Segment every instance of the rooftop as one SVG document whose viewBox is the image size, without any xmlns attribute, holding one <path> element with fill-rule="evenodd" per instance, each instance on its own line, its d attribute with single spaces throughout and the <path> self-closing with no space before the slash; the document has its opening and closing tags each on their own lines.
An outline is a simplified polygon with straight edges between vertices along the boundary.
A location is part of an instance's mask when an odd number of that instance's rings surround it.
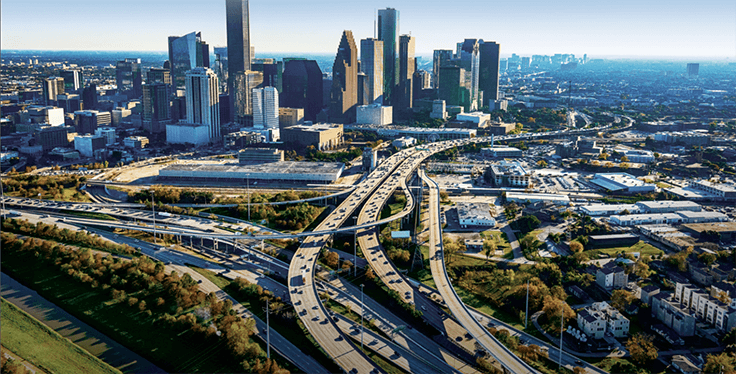
<svg viewBox="0 0 736 374">
<path fill-rule="evenodd" d="M 539 193 L 532 193 L 510 192 L 509 190 L 506 194 L 507 199 L 532 200 L 544 200 L 565 201 L 569 201 L 569 197 L 566 195 L 553 194 Z"/>
<path fill-rule="evenodd" d="M 736 232 L 736 222 L 715 222 L 713 223 L 701 223 L 685 224 L 684 227 L 697 232 L 711 231 L 722 232 Z"/>
<path fill-rule="evenodd" d="M 460 219 L 466 219 L 470 218 L 483 219 L 489 220 L 492 219 L 489 208 L 488 204 L 482 203 L 465 203 L 461 202 L 457 204 L 457 208 L 458 214 Z"/>
<path fill-rule="evenodd" d="M 642 206 L 650 210 L 672 208 L 700 208 L 700 205 L 694 202 L 690 201 L 682 201 L 666 200 L 661 201 L 641 201 L 636 203 L 636 205 Z"/>
</svg>

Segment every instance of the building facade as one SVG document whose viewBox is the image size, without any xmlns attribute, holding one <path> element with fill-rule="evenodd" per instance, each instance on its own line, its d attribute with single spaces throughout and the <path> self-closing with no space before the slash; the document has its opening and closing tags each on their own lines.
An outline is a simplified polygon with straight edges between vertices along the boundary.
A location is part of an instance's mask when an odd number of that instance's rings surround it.
<svg viewBox="0 0 736 374">
<path fill-rule="evenodd" d="M 357 104 L 357 78 L 358 74 L 357 49 L 353 38 L 352 31 L 344 30 L 333 66 L 333 72 L 331 92 L 330 118 L 332 122 L 347 124 L 355 122 L 355 111 Z"/>
<path fill-rule="evenodd" d="M 142 96 L 142 84 L 141 59 L 127 58 L 125 60 L 116 62 L 116 81 L 118 94 L 125 95 L 130 99 L 139 98 Z"/>
<path fill-rule="evenodd" d="M 380 126 L 390 125 L 393 121 L 393 108 L 389 106 L 383 106 L 380 104 L 370 104 L 370 105 L 357 106 L 357 118 L 356 122 L 359 124 L 366 124 Z"/>
<path fill-rule="evenodd" d="M 383 87 L 384 81 L 383 77 L 384 71 L 384 62 L 383 51 L 384 53 L 383 41 L 377 39 L 370 38 L 361 40 L 360 61 L 361 70 L 366 76 L 366 89 L 364 95 L 369 104 L 374 103 L 383 104 Z"/>
<path fill-rule="evenodd" d="M 218 141 L 221 137 L 219 105 L 218 79 L 214 72 L 209 68 L 197 67 L 187 73 L 186 78 L 186 117 L 188 123 L 208 125 L 210 141 L 213 142 Z"/>
<path fill-rule="evenodd" d="M 316 121 L 317 115 L 323 108 L 323 75 L 321 70 L 315 60 L 293 59 L 289 59 L 284 62 L 283 83 L 283 88 L 280 97 L 281 105 L 291 108 L 300 108 L 304 109 L 304 119 L 308 121 Z"/>
<path fill-rule="evenodd" d="M 185 88 L 186 73 L 196 67 L 209 67 L 209 45 L 201 40 L 201 32 L 192 32 L 183 36 L 169 36 L 168 41 L 168 46 L 170 69 L 170 74 L 173 86 L 177 88 Z"/>
<path fill-rule="evenodd" d="M 384 60 L 383 65 L 384 71 L 383 76 L 384 104 L 389 105 L 393 105 L 393 92 L 398 83 L 398 68 L 399 46 L 399 11 L 392 8 L 378 9 L 377 29 L 378 35 L 378 39 L 383 42 L 383 56 Z"/>
<path fill-rule="evenodd" d="M 235 92 L 235 75 L 240 72 L 251 71 L 251 53 L 249 19 L 249 4 L 248 0 L 226 0 L 227 48 L 228 82 L 227 86 L 230 99 L 230 108 L 234 108 Z M 232 119 L 234 119 L 235 112 L 231 109 Z"/>
</svg>

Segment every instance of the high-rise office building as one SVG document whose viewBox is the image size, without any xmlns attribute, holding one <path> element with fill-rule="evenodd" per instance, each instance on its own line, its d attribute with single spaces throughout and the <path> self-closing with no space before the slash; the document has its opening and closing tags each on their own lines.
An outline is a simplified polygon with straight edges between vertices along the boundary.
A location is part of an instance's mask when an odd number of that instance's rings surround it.
<svg viewBox="0 0 736 374">
<path fill-rule="evenodd" d="M 699 63 L 688 63 L 687 66 L 687 75 L 690 77 L 697 77 L 699 74 Z"/>
<path fill-rule="evenodd" d="M 384 104 L 393 105 L 393 92 L 398 83 L 398 67 L 399 45 L 399 11 L 392 8 L 378 10 L 377 28 L 379 40 L 383 41 L 384 53 L 383 52 L 384 62 L 384 82 L 383 86 L 384 94 Z"/>
<path fill-rule="evenodd" d="M 440 86 L 438 92 L 439 99 L 445 101 L 447 105 L 454 106 L 463 106 L 466 111 L 469 111 L 470 105 L 470 88 L 466 78 L 467 72 L 462 68 L 458 66 L 446 66 L 440 68 Z"/>
<path fill-rule="evenodd" d="M 138 98 L 142 96 L 142 85 L 141 60 L 139 59 L 126 58 L 124 61 L 118 61 L 116 65 L 116 76 L 117 90 L 119 94 L 124 94 L 130 99 Z"/>
<path fill-rule="evenodd" d="M 234 108 L 230 109 L 234 111 L 234 121 L 243 126 L 251 126 L 253 123 L 253 106 L 252 93 L 254 89 L 262 87 L 263 83 L 263 73 L 256 71 L 247 71 L 235 73 L 235 81 L 233 97 Z"/>
<path fill-rule="evenodd" d="M 357 52 L 357 48 L 353 38 L 352 31 L 346 29 L 342 35 L 338 50 L 333 66 L 333 77 L 331 89 L 331 94 L 330 117 L 333 122 L 346 124 L 355 122 L 355 113 L 357 102 L 357 77 L 358 73 Z"/>
<path fill-rule="evenodd" d="M 383 41 L 377 39 L 369 38 L 361 40 L 360 60 L 361 66 L 361 70 L 366 76 L 366 84 L 365 99 L 370 103 L 383 103 L 383 85 L 384 81 L 383 76 L 384 72 Z"/>
<path fill-rule="evenodd" d="M 151 133 L 159 133 L 165 131 L 165 124 L 171 120 L 171 105 L 169 97 L 170 86 L 163 83 L 151 83 L 143 85 L 143 127 Z"/>
<path fill-rule="evenodd" d="M 83 78 L 82 71 L 78 69 L 69 69 L 60 71 L 60 75 L 64 80 L 64 92 L 75 92 L 84 86 L 84 82 Z"/>
<path fill-rule="evenodd" d="M 51 77 L 45 78 L 42 82 L 42 95 L 43 101 L 45 105 L 56 105 L 57 95 L 64 93 L 64 79 L 60 77 Z"/>
<path fill-rule="evenodd" d="M 98 127 L 109 126 L 113 120 L 110 112 L 101 112 L 94 110 L 82 110 L 74 113 L 75 115 L 75 124 L 77 133 L 81 135 L 84 134 L 93 134 Z"/>
<path fill-rule="evenodd" d="M 227 92 L 228 72 L 228 58 L 227 47 L 215 47 L 214 50 L 215 60 L 212 66 L 216 73 L 218 77 L 220 84 L 220 89 L 221 93 Z"/>
<path fill-rule="evenodd" d="M 227 36 L 228 60 L 228 93 L 230 96 L 231 108 L 235 107 L 234 103 L 235 97 L 234 93 L 235 77 L 237 73 L 251 70 L 251 51 L 249 27 L 249 8 L 248 0 L 226 0 Z"/>
<path fill-rule="evenodd" d="M 218 80 L 216 75 L 211 69 L 202 67 L 196 67 L 187 73 L 185 82 L 186 88 L 186 116 L 187 122 L 194 124 L 203 124 L 209 127 L 210 142 L 215 142 L 219 140 L 221 136 L 220 126 L 219 103 Z"/>
<path fill-rule="evenodd" d="M 458 48 L 457 59 L 459 64 L 465 71 L 466 86 L 470 89 L 469 93 L 470 95 L 469 99 L 470 103 L 469 107 L 464 108 L 468 111 L 473 111 L 478 109 L 481 105 L 481 99 L 479 87 L 480 65 L 480 43 L 478 39 L 465 39 L 463 43 L 458 43 Z"/>
<path fill-rule="evenodd" d="M 490 100 L 494 101 L 499 99 L 498 89 L 500 64 L 500 45 L 495 42 L 482 42 L 479 46 L 480 56 L 479 89 L 483 94 L 484 103 Z"/>
<path fill-rule="evenodd" d="M 395 100 L 394 110 L 403 110 L 412 108 L 413 104 L 413 78 L 416 67 L 415 52 L 415 38 L 410 35 L 401 35 L 399 46 L 399 80 L 397 88 L 397 100 Z"/>
<path fill-rule="evenodd" d="M 254 89 L 252 94 L 253 102 L 253 107 L 254 127 L 262 129 L 279 129 L 279 97 L 278 92 L 275 87 L 265 87 Z"/>
<path fill-rule="evenodd" d="M 172 85 L 172 78 L 169 69 L 159 68 L 152 68 L 147 72 L 147 76 L 146 83 L 149 84 L 161 84 Z"/>
<path fill-rule="evenodd" d="M 64 113 L 73 113 L 82 109 L 82 102 L 80 97 L 81 96 L 77 94 L 66 93 L 57 95 L 57 106 L 64 109 Z"/>
<path fill-rule="evenodd" d="M 96 109 L 98 105 L 98 101 L 97 86 L 96 84 L 91 84 L 84 88 L 82 92 L 82 97 L 83 109 L 88 110 L 92 110 Z"/>
<path fill-rule="evenodd" d="M 168 36 L 168 48 L 172 82 L 175 88 L 183 88 L 185 85 L 186 72 L 196 67 L 209 67 L 209 45 L 201 40 L 201 32 L 192 32 L 183 36 Z"/>
<path fill-rule="evenodd" d="M 284 70 L 282 76 L 282 90 L 280 96 L 280 102 L 283 107 L 304 109 L 304 119 L 308 121 L 316 121 L 317 114 L 323 109 L 323 75 L 319 66 L 315 60 L 295 59 L 284 59 Z"/>
<path fill-rule="evenodd" d="M 440 74 L 440 70 L 442 66 L 447 66 L 449 62 L 453 59 L 453 50 L 434 50 L 433 55 L 433 89 L 439 89 Z"/>
<path fill-rule="evenodd" d="M 273 59 L 252 59 L 251 68 L 254 71 L 258 71 L 263 73 L 263 87 L 275 87 L 280 93 L 282 90 L 283 61 L 277 61 Z"/>
</svg>

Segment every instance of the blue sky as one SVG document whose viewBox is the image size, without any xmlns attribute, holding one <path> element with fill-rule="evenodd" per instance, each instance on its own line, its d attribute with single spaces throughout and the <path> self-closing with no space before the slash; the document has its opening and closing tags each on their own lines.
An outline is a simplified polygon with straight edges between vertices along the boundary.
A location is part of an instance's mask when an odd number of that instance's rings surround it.
<svg viewBox="0 0 736 374">
<path fill-rule="evenodd" d="M 401 33 L 410 33 L 416 37 L 417 54 L 428 54 L 434 49 L 454 49 L 455 43 L 465 38 L 479 38 L 500 42 L 502 54 L 518 53 L 523 55 L 565 53 L 594 56 L 709 57 L 736 59 L 736 0 L 527 0 L 479 1 L 445 0 L 439 1 L 307 0 L 254 0 L 250 2 L 251 20 L 251 38 L 257 52 L 334 53 L 343 29 L 351 29 L 356 39 L 373 36 L 374 10 L 389 6 L 400 10 Z M 211 46 L 226 45 L 225 0 L 67 0 L 2 0 L 0 13 L 1 49 L 100 50 L 167 50 L 167 36 L 199 31 Z"/>
</svg>

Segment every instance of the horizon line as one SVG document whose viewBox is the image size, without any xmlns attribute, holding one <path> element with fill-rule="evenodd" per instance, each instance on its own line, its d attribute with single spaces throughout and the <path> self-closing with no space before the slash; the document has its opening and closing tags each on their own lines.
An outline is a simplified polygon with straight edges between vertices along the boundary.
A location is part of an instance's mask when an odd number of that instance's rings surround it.
<svg viewBox="0 0 736 374">
<path fill-rule="evenodd" d="M 727 60 L 734 59 L 736 62 L 736 56 L 698 56 L 676 55 L 635 55 L 616 54 L 612 55 L 589 55 L 587 59 L 634 59 L 638 58 L 643 59 L 679 59 Z M 30 52 L 38 51 L 39 52 L 86 52 L 127 53 L 157 53 L 168 54 L 167 50 L 114 50 L 58 49 L 0 49 L 0 52 L 9 52 L 13 51 Z M 261 52 L 261 54 L 267 54 L 322 55 L 331 55 L 335 52 L 300 52 L 278 51 L 270 51 L 268 52 Z M 542 53 L 533 53 L 511 52 L 521 56 L 546 55 Z M 415 56 L 431 56 L 433 52 L 423 52 L 421 53 L 416 53 Z M 579 58 L 584 54 L 579 55 L 574 53 L 555 52 L 563 54 L 572 54 Z M 256 56 L 259 54 L 256 49 Z M 512 54 L 506 54 L 507 57 Z"/>
</svg>

